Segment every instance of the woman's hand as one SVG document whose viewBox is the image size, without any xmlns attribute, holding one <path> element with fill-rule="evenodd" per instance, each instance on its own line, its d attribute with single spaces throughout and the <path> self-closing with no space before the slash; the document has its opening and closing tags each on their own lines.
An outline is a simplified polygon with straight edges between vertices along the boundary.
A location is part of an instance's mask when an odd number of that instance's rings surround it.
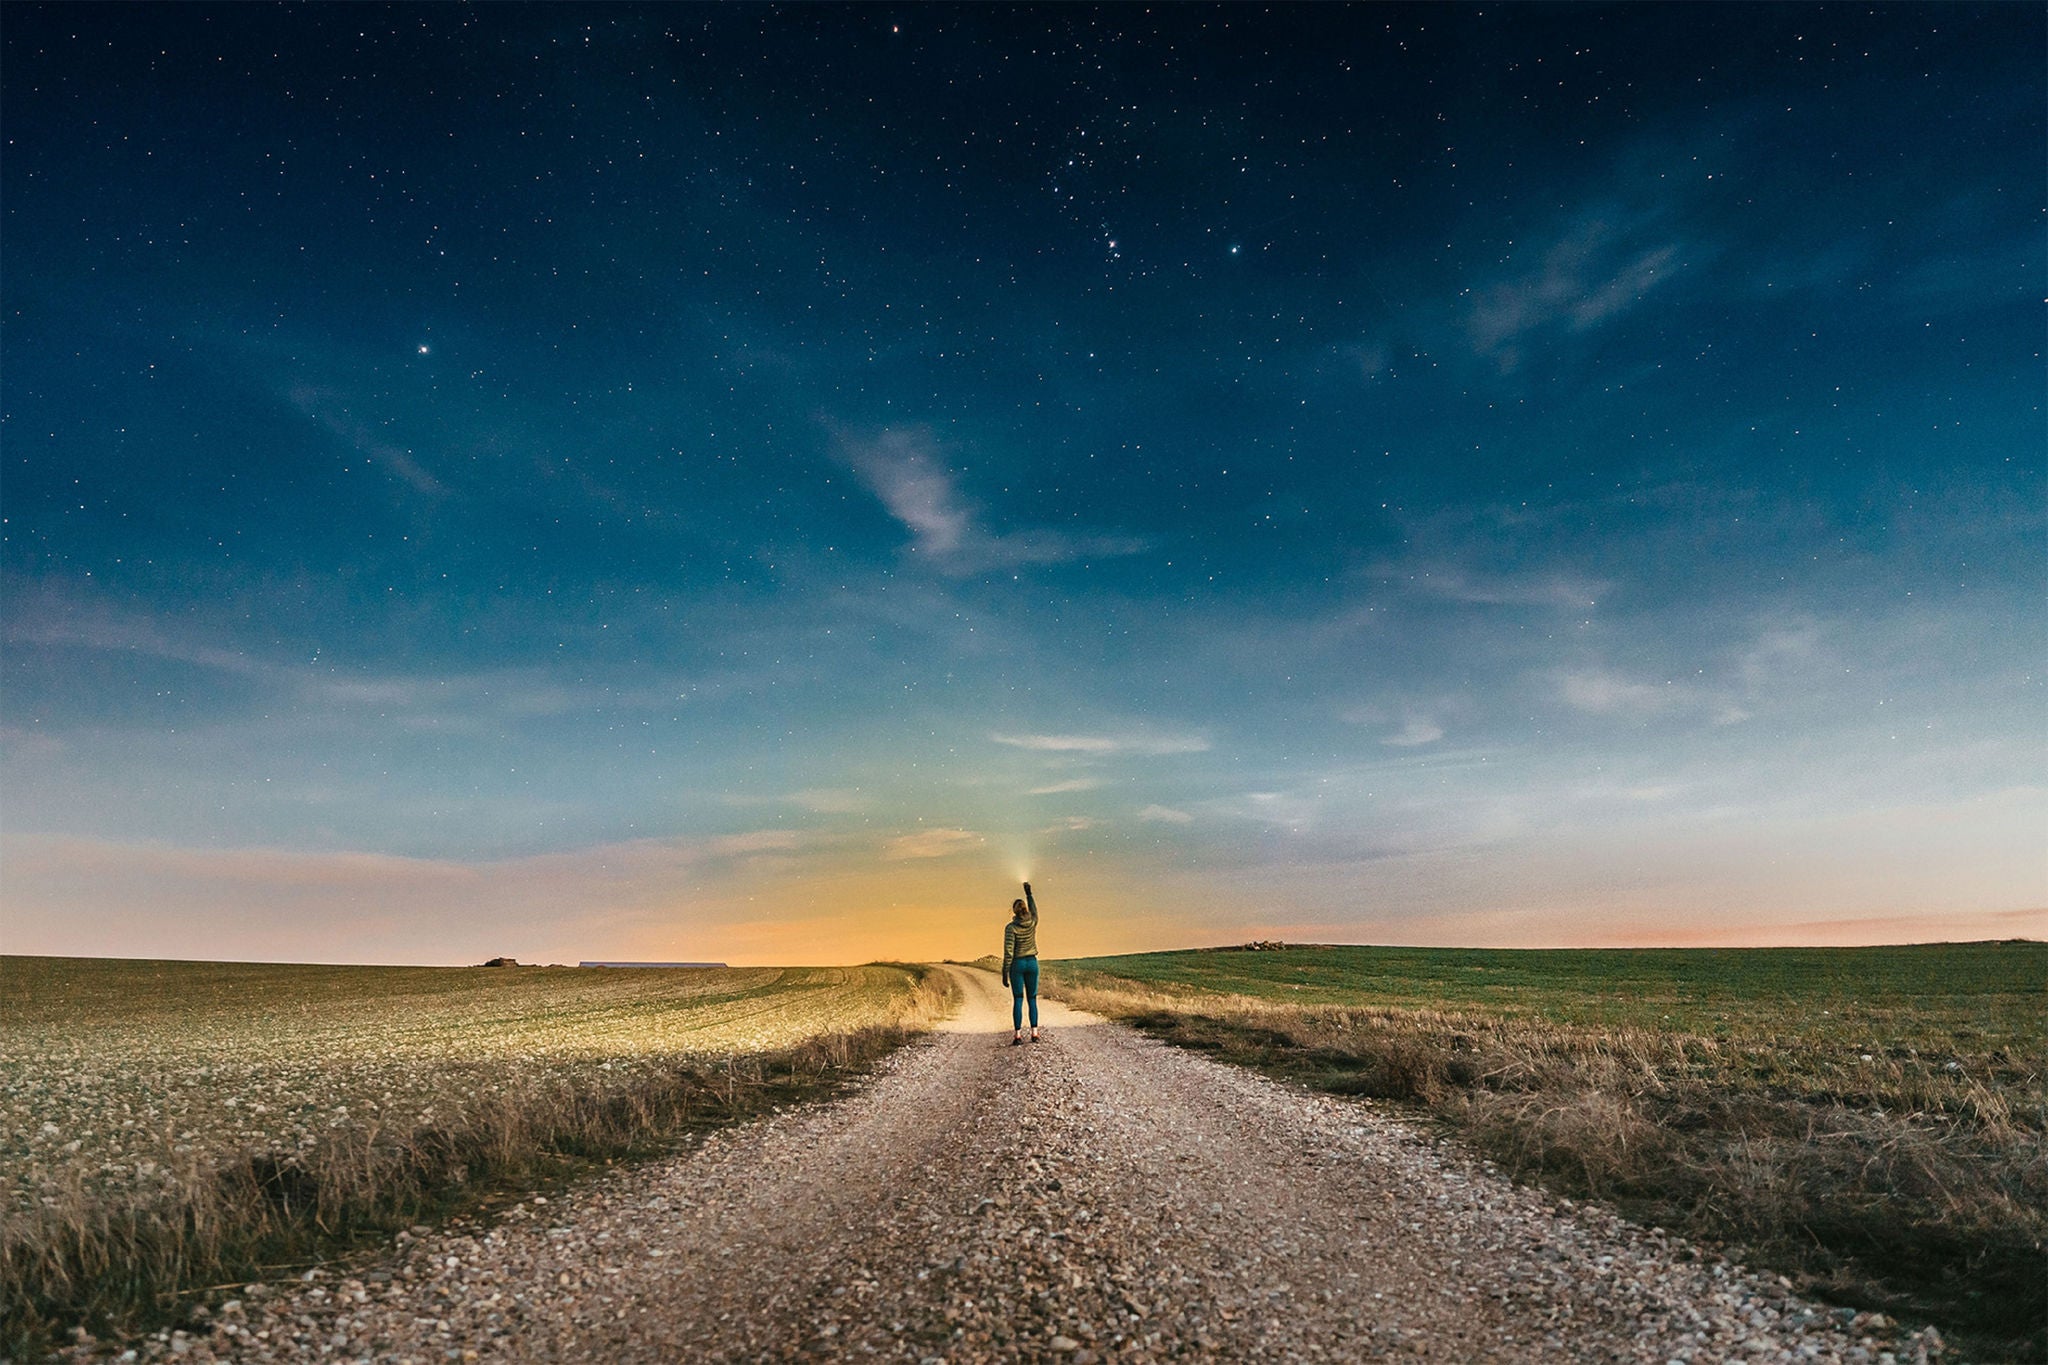
<svg viewBox="0 0 2048 1365">
<path fill-rule="evenodd" d="M 1027 895 L 1031 893 L 1031 888 L 1030 883 L 1027 881 L 1023 883 L 1023 889 L 1026 891 Z"/>
</svg>

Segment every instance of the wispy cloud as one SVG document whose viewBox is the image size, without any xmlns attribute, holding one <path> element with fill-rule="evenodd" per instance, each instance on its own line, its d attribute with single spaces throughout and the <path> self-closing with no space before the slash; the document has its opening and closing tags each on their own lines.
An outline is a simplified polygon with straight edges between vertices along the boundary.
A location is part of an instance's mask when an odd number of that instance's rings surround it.
<svg viewBox="0 0 2048 1365">
<path fill-rule="evenodd" d="M 1029 795 L 1049 795 L 1093 790 L 1102 786 L 1103 780 L 1096 778 L 1081 777 L 1069 779 L 1030 789 Z"/>
<path fill-rule="evenodd" d="M 805 809 L 820 814 L 849 813 L 860 809 L 864 802 L 859 788 L 810 788 L 791 793 L 787 800 Z"/>
<path fill-rule="evenodd" d="M 927 859 L 945 857 L 983 846 L 985 837 L 973 831 L 960 828 L 934 828 L 917 831 L 889 839 L 884 846 L 884 857 L 893 860 Z"/>
<path fill-rule="evenodd" d="M 1595 605 L 1615 588 L 1613 582 L 1566 569 L 1543 569 L 1520 573 L 1491 573 L 1472 569 L 1446 560 L 1403 563 L 1389 562 L 1376 565 L 1369 571 L 1375 579 L 1427 596 L 1476 605 L 1549 607 L 1560 610 L 1583 610 Z"/>
<path fill-rule="evenodd" d="M 1720 652 L 1719 666 L 1688 674 L 1684 681 L 1639 676 L 1601 664 L 1560 669 L 1549 675 L 1559 698 L 1574 709 L 1596 715 L 1645 717 L 1663 713 L 1689 713 L 1703 716 L 1719 727 L 1750 721 L 1757 709 L 1810 693 L 1834 657 L 1822 645 L 1823 628 L 1808 617 L 1762 624 L 1742 646 Z"/>
<path fill-rule="evenodd" d="M 1435 742 L 1444 736 L 1445 730 L 1432 719 L 1420 716 L 1410 716 L 1399 731 L 1380 740 L 1382 744 L 1397 747 L 1415 747 Z"/>
<path fill-rule="evenodd" d="M 2040 252 L 2038 236 L 2031 231 L 2002 241 L 1993 241 L 1977 248 L 1925 258 L 1900 275 L 1897 288 L 1902 298 L 1921 310 L 1975 308 L 2014 297 L 2028 288 L 2024 281 L 2036 270 Z"/>
<path fill-rule="evenodd" d="M 630 689 L 611 688 L 585 681 L 563 682 L 541 668 L 507 668 L 464 673 L 396 674 L 361 671 L 319 660 L 286 662 L 232 646 L 220 636 L 175 620 L 137 613 L 85 595 L 45 588 L 33 601 L 15 604 L 1 633 L 9 644 L 86 650 L 144 657 L 189 665 L 248 680 L 284 698 L 322 708 L 380 712 L 397 722 L 462 728 L 488 718 L 518 720 L 617 706 L 671 705 L 680 698 L 678 688 L 636 686 Z"/>
<path fill-rule="evenodd" d="M 125 610 L 88 595 L 75 594 L 46 583 L 36 585 L 33 592 L 15 597 L 9 602 L 4 636 L 10 645 L 40 645 L 142 655 L 245 676 L 261 676 L 277 670 L 242 651 L 171 628 L 155 617 Z"/>
<path fill-rule="evenodd" d="M 1689 693 L 1673 682 L 1655 683 L 1641 681 L 1601 668 L 1584 668 L 1559 672 L 1556 679 L 1560 699 L 1575 709 L 1595 715 L 1646 716 L 1670 710 L 1684 703 Z"/>
<path fill-rule="evenodd" d="M 447 487 L 420 463 L 411 451 L 383 438 L 367 424 L 350 414 L 337 396 L 309 385 L 294 385 L 287 392 L 288 399 L 299 411 L 316 422 L 368 462 L 382 467 L 421 494 L 435 496 L 448 492 Z"/>
<path fill-rule="evenodd" d="M 1763 624 L 1738 661 L 1737 672 L 1744 686 L 1752 690 L 1809 676 L 1825 659 L 1821 645 L 1821 628 L 1815 620 L 1803 617 L 1799 619 Z"/>
<path fill-rule="evenodd" d="M 806 835 L 797 831 L 771 829 L 714 837 L 703 842 L 702 848 L 706 854 L 716 857 L 733 857 L 777 853 L 793 853 L 805 847 L 809 841 Z"/>
<path fill-rule="evenodd" d="M 1642 243 L 1605 213 L 1588 213 L 1541 252 L 1538 260 L 1515 275 L 1476 290 L 1465 319 L 1466 336 L 1474 352 L 1497 363 L 1505 374 L 1519 367 L 1525 342 L 1541 332 L 1585 332 L 1638 305 L 1650 291 L 1674 278 L 1681 265 L 1679 245 L 1674 242 Z"/>
<path fill-rule="evenodd" d="M 1208 616 L 1196 633 L 1198 638 L 1176 647 L 1196 647 L 1217 657 L 1226 666 L 1285 672 L 1291 667 L 1309 667 L 1316 661 L 1356 650 L 1361 636 L 1383 624 L 1385 607 L 1379 604 L 1346 602 L 1327 609 L 1304 612 L 1274 611 L 1248 612 L 1242 609 Z"/>
<path fill-rule="evenodd" d="M 1569 706 L 1587 714 L 1639 719 L 1675 712 L 1703 713 L 1715 726 L 1737 725 L 1752 718 L 1753 712 L 1718 691 L 1669 681 L 1645 681 L 1599 667 L 1560 671 L 1555 677 L 1559 697 Z"/>
<path fill-rule="evenodd" d="M 1386 372 L 1392 365 L 1393 353 L 1385 343 L 1367 341 L 1338 347 L 1339 353 L 1356 365 L 1358 373 L 1367 379 L 1373 379 Z"/>
<path fill-rule="evenodd" d="M 1012 734 L 992 733 L 989 738 L 995 743 L 1033 751 L 1071 753 L 1106 756 L 1117 755 L 1156 756 L 1202 752 L 1212 748 L 1206 737 L 1186 735 L 1161 735 L 1138 733 L 1118 735 L 1044 734 Z"/>
<path fill-rule="evenodd" d="M 847 447 L 853 464 L 888 511 L 912 532 L 916 551 L 937 557 L 957 553 L 976 532 L 971 514 L 961 498 L 954 475 L 934 461 L 925 441 L 910 432 L 891 430 L 869 442 Z"/>
<path fill-rule="evenodd" d="M 841 455 L 892 515 L 912 534 L 910 551 L 943 572 L 964 575 L 1036 564 L 1051 564 L 1140 553 L 1149 546 L 1143 538 L 1109 534 L 1076 534 L 1039 528 L 1001 533 L 990 530 L 960 488 L 958 477 L 939 457 L 935 440 L 922 428 L 892 428 L 865 440 L 840 439 Z"/>
<path fill-rule="evenodd" d="M 1472 709 L 1469 700 L 1460 694 L 1448 693 L 1352 705 L 1339 711 L 1338 716 L 1346 723 L 1383 731 L 1378 741 L 1383 745 L 1396 748 L 1415 748 L 1434 743 L 1444 738 L 1448 719 L 1469 717 Z"/>
<path fill-rule="evenodd" d="M 1238 815 L 1267 825 L 1299 831 L 1313 823 L 1320 812 L 1317 796 L 1288 791 L 1252 791 L 1244 794 L 1235 808 Z"/>
<path fill-rule="evenodd" d="M 1138 809 L 1137 817 L 1143 821 L 1183 825 L 1192 823 L 1195 817 L 1186 811 L 1157 804 L 1150 804 Z"/>
<path fill-rule="evenodd" d="M 34 728 L 0 724 L 0 756 L 15 759 L 53 757 L 64 752 L 66 746 L 62 740 Z"/>
<path fill-rule="evenodd" d="M 1587 714 L 1640 720 L 1659 715 L 1700 715 L 1716 726 L 1738 725 L 1752 719 L 1757 712 L 1746 702 L 1744 691 L 1708 682 L 1646 679 L 1599 666 L 1555 670 L 1548 677 L 1558 699 L 1571 708 Z"/>
</svg>

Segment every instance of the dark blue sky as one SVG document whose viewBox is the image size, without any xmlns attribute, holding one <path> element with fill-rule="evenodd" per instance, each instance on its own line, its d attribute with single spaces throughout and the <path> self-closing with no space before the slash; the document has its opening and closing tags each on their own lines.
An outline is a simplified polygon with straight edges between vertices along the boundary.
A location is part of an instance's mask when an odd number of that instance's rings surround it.
<svg viewBox="0 0 2048 1365">
<path fill-rule="evenodd" d="M 1309 937 L 1519 942 L 1960 936 L 2042 904 L 2044 37 L 2039 6 L 1488 8 L 12 7 L 4 24 L 0 401 L 7 935 L 28 949 L 466 957 L 488 923 L 498 952 L 798 957 L 953 952 L 961 918 L 1027 865 L 1076 908 L 1079 947 L 1158 945 L 1266 929 Z"/>
</svg>

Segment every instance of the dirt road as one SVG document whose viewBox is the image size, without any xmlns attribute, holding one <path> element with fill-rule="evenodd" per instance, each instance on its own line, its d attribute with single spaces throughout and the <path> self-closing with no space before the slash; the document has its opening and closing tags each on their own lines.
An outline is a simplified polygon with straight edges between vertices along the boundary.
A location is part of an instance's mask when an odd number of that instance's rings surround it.
<svg viewBox="0 0 2048 1365">
<path fill-rule="evenodd" d="M 904 1051 L 856 1094 L 717 1133 L 691 1154 L 601 1180 L 552 1202 L 531 1201 L 486 1234 L 424 1234 L 387 1273 L 313 1281 L 224 1310 L 210 1334 L 186 1338 L 187 1358 L 666 1362 L 789 1360 L 1352 1360 L 1394 1356 L 1456 1361 L 1877 1360 L 1881 1346 L 1769 1280 L 1696 1255 L 1679 1243 L 1511 1185 L 1366 1104 L 1303 1093 L 1050 1005 L 1045 1043 L 1008 1048 L 1008 997 L 988 973 L 957 968 L 967 1005 L 941 1033 Z"/>
</svg>

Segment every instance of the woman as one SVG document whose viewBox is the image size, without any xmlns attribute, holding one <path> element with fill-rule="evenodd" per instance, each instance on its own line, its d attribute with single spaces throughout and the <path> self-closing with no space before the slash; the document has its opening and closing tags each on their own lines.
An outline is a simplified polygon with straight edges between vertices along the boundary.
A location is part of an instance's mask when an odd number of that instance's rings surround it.
<svg viewBox="0 0 2048 1365">
<path fill-rule="evenodd" d="M 1032 1043 L 1040 1039 L 1037 994 L 1039 975 L 1036 939 L 1038 915 L 1030 884 L 1026 881 L 1023 885 L 1026 898 L 1013 901 L 1013 919 L 1005 926 L 1001 981 L 1013 992 L 1013 1046 L 1023 1043 L 1023 1023 L 1025 1004 L 1028 997 Z"/>
</svg>

